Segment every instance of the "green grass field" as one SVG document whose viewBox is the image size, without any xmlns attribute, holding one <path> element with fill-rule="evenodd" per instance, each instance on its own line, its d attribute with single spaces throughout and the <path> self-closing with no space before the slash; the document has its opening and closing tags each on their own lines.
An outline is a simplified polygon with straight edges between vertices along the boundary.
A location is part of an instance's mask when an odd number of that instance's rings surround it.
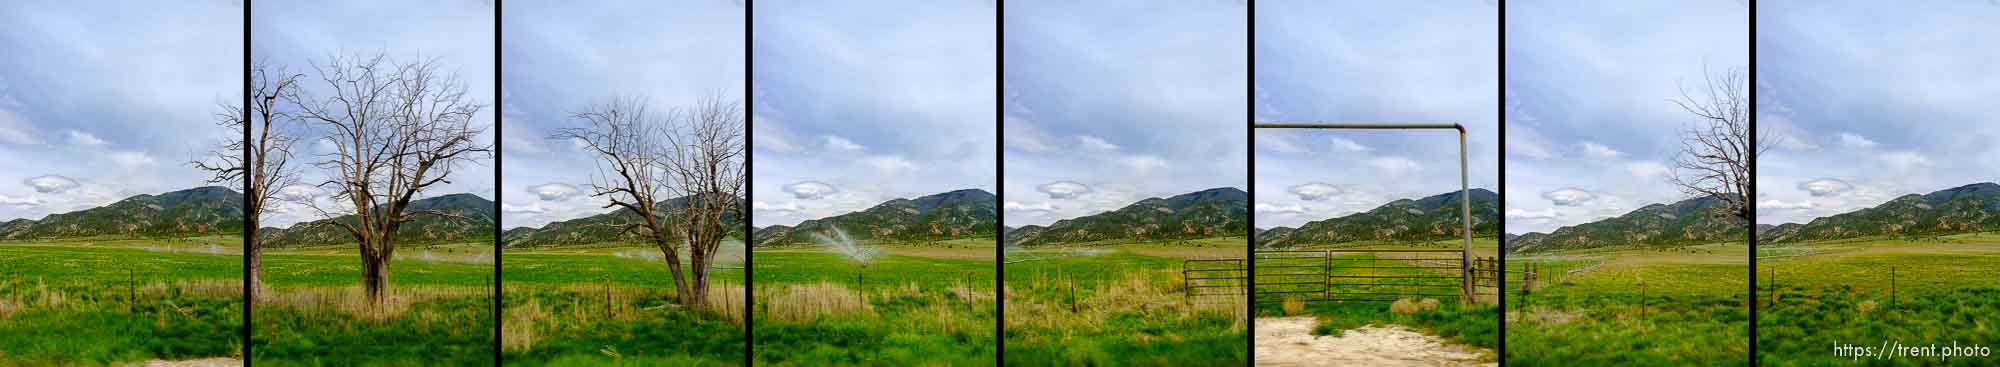
<svg viewBox="0 0 2000 367">
<path fill-rule="evenodd" d="M 361 287 L 360 257 L 354 247 L 326 247 L 264 251 L 264 283 L 269 292 L 253 309 L 252 361 L 259 366 L 492 365 L 495 321 L 492 314 L 492 242 L 440 245 L 400 245 L 389 269 L 390 295 L 379 305 L 369 304 Z"/>
<path fill-rule="evenodd" d="M 1522 285 L 1510 276 L 1507 299 L 1507 365 L 1527 366 L 1610 365 L 1630 366 L 1749 365 L 1748 248 L 1741 243 L 1697 245 L 1671 248 L 1602 249 L 1508 256 L 1508 270 L 1517 272 L 1533 262 L 1541 274 L 1527 293 L 1518 292 Z"/>
<path fill-rule="evenodd" d="M 1248 239 L 1237 237 L 1166 243 L 1125 243 L 1113 242 L 1080 244 L 1069 249 L 1043 248 L 1009 253 L 1006 266 L 1007 294 L 1006 364 L 1013 365 L 1181 366 L 1240 365 L 1248 362 L 1246 300 L 1239 289 L 1208 289 L 1203 293 L 1235 293 L 1231 296 L 1188 297 L 1181 270 L 1185 259 L 1243 259 L 1247 254 Z"/>
<path fill-rule="evenodd" d="M 2000 286 L 1991 275 L 2000 270 L 2000 235 L 1987 233 L 1948 236 L 1937 238 L 1843 240 L 1768 247 L 1759 250 L 1758 358 L 1763 366 L 1799 366 L 1840 364 L 1989 366 L 2000 362 L 2000 356 L 1914 357 L 1859 357 L 1835 355 L 1834 345 L 1845 344 L 1880 349 L 1885 342 L 1914 346 L 1943 345 L 2000 347 Z"/>
<path fill-rule="evenodd" d="M 990 365 L 995 359 L 994 239 L 961 239 L 925 246 L 889 245 L 874 247 L 882 251 L 865 266 L 842 255 L 814 248 L 753 249 L 754 276 L 754 364 L 775 366 L 836 365 Z"/>
<path fill-rule="evenodd" d="M 141 363 L 152 359 L 173 360 L 241 356 L 242 304 L 241 300 L 243 259 L 240 238 L 222 236 L 178 239 L 87 239 L 41 242 L 0 242 L 0 366 L 93 365 L 119 365 Z"/>
<path fill-rule="evenodd" d="M 732 366 L 742 364 L 744 335 L 740 320 L 744 300 L 741 243 L 733 241 L 723 248 L 739 255 L 725 257 L 711 273 L 710 307 L 690 308 L 674 305 L 676 292 L 672 274 L 657 248 L 615 244 L 564 247 L 553 249 L 509 249 L 504 252 L 502 273 L 504 280 L 503 362 L 508 365 L 541 366 L 651 365 L 704 366 Z"/>
</svg>

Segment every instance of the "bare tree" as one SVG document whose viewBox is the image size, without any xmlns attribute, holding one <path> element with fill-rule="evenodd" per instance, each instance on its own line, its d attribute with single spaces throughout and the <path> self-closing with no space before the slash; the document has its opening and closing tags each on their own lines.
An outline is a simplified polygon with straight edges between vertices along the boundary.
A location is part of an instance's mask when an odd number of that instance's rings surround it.
<svg viewBox="0 0 2000 367">
<path fill-rule="evenodd" d="M 379 303 L 387 286 L 390 262 L 396 246 L 395 236 L 403 224 L 420 216 L 431 215 L 469 219 L 460 214 L 441 210 L 411 210 L 408 205 L 415 196 L 434 185 L 447 184 L 457 167 L 491 156 L 492 147 L 475 139 L 484 131 L 472 124 L 473 118 L 484 106 L 470 98 L 458 77 L 441 72 L 435 59 L 399 64 L 379 54 L 372 57 L 332 57 L 327 63 L 313 65 L 326 96 L 315 97 L 300 89 L 285 95 L 298 109 L 298 117 L 327 131 L 335 152 L 322 154 L 314 166 L 331 172 L 330 178 L 319 186 L 335 188 L 331 197 L 352 209 L 351 219 L 321 222 L 340 228 L 357 239 L 362 260 L 364 286 L 371 303 Z M 323 216 L 331 216 L 331 211 L 312 205 Z"/>
<path fill-rule="evenodd" d="M 1682 147 L 1673 161 L 1671 182 L 1686 195 L 1697 197 L 1711 196 L 1722 200 L 1731 215 L 1748 223 L 1753 219 L 1753 211 L 1750 166 L 1761 153 L 1769 149 L 1771 139 L 1752 140 L 1749 111 L 1751 106 L 1746 93 L 1747 78 L 1741 70 L 1732 69 L 1718 74 L 1705 73 L 1706 86 L 1698 97 L 1682 87 L 1680 99 L 1670 101 L 1695 117 L 1690 127 L 1682 131 Z"/>
<path fill-rule="evenodd" d="M 640 99 L 617 99 L 571 115 L 588 126 L 559 129 L 549 138 L 576 141 L 596 155 L 600 173 L 592 186 L 593 196 L 607 199 L 606 208 L 619 207 L 637 219 L 620 224 L 623 233 L 634 233 L 661 250 L 676 282 L 677 301 L 683 304 L 705 304 L 709 274 L 721 242 L 733 228 L 726 221 L 738 217 L 727 214 L 737 210 L 744 179 L 741 109 L 735 104 L 708 97 L 688 111 L 670 110 L 664 114 L 654 114 Z M 667 206 L 662 198 L 684 197 L 685 205 Z M 688 255 L 690 269 L 682 269 L 683 251 Z"/>
<path fill-rule="evenodd" d="M 245 241 L 248 265 L 249 300 L 255 302 L 261 294 L 261 219 L 267 208 L 277 201 L 277 189 L 299 184 L 297 169 L 289 164 L 293 156 L 291 148 L 299 139 L 286 125 L 293 117 L 277 108 L 278 97 L 294 88 L 300 75 L 290 73 L 282 67 L 273 70 L 260 62 L 252 68 L 252 89 L 250 114 L 258 120 L 246 121 L 243 117 L 243 110 L 231 104 L 221 104 L 227 112 L 218 114 L 219 124 L 239 133 L 249 127 L 253 136 L 248 142 L 234 137 L 211 153 L 219 162 L 193 161 L 194 166 L 212 173 L 210 182 L 231 182 L 241 186 L 249 198 L 244 216 L 249 233 Z M 249 156 L 245 160 L 246 143 Z"/>
</svg>

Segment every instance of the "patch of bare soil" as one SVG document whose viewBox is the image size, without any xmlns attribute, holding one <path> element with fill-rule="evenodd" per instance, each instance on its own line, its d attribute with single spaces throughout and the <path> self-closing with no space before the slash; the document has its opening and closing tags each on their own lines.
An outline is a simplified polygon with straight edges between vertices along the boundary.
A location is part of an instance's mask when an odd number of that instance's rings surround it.
<svg viewBox="0 0 2000 367">
<path fill-rule="evenodd" d="M 1368 326 L 1347 330 L 1339 336 L 1315 336 L 1310 333 L 1319 323 L 1314 317 L 1256 318 L 1255 359 L 1260 366 L 1497 366 L 1497 362 L 1490 361 L 1491 350 L 1447 343 L 1443 338 L 1418 332 L 1402 326 L 1392 325 L 1386 327 Z"/>
<path fill-rule="evenodd" d="M 170 361 L 164 360 L 150 360 L 141 365 L 134 365 L 134 366 L 157 367 L 230 367 L 243 366 L 244 364 L 239 360 L 231 358 L 207 358 L 205 359 Z"/>
</svg>

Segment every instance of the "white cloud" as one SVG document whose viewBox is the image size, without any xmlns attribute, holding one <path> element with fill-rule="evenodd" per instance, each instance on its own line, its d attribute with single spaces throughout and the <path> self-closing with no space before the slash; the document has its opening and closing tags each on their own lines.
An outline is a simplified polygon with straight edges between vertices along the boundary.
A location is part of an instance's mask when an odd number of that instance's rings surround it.
<svg viewBox="0 0 2000 367">
<path fill-rule="evenodd" d="M 91 134 L 72 129 L 66 131 L 66 133 L 69 144 L 73 145 L 89 147 L 105 146 L 107 142 Z"/>
<path fill-rule="evenodd" d="M 751 203 L 752 210 L 759 211 L 790 214 L 799 212 L 802 209 L 795 203 L 791 202 L 787 202 L 781 205 L 770 204 L 760 200 L 756 200 Z"/>
<path fill-rule="evenodd" d="M 1257 148 L 1287 154 L 1297 154 L 1310 152 L 1309 150 L 1291 138 L 1291 134 L 1275 133 L 1267 133 L 1260 130 L 1256 135 Z"/>
<path fill-rule="evenodd" d="M 1823 178 L 1802 182 L 1798 186 L 1799 190 L 1807 191 L 1811 196 L 1818 197 L 1836 196 L 1853 189 L 1852 185 L 1842 180 L 1831 178 Z"/>
<path fill-rule="evenodd" d="M 1926 156 L 1913 151 L 1898 151 L 1881 154 L 1878 158 L 1890 165 L 1900 169 L 1918 166 L 1928 166 L 1932 164 Z"/>
<path fill-rule="evenodd" d="M 536 196 L 541 200 L 546 201 L 556 201 L 565 200 L 575 196 L 582 191 L 576 186 L 564 183 L 545 183 L 545 184 L 530 186 L 525 189 Z"/>
<path fill-rule="evenodd" d="M 773 119 L 761 115 L 753 116 L 753 145 L 756 149 L 787 153 L 800 151 L 801 147 L 797 144 L 792 142 L 791 134 Z"/>
<path fill-rule="evenodd" d="M 824 137 L 827 148 L 832 151 L 841 152 L 858 152 L 866 149 L 866 147 L 855 143 L 848 139 L 838 136 L 828 135 Z"/>
<path fill-rule="evenodd" d="M 139 152 L 119 151 L 121 152 L 112 152 L 105 155 L 106 158 L 119 165 L 130 168 L 144 166 L 152 165 L 156 163 L 155 159 L 145 153 Z"/>
<path fill-rule="evenodd" d="M 1168 165 L 1166 161 L 1158 157 L 1150 155 L 1138 155 L 1125 157 L 1120 159 L 1121 163 L 1135 170 L 1142 171 L 1147 171 L 1166 167 Z"/>
<path fill-rule="evenodd" d="M 872 156 L 863 159 L 863 162 L 881 172 L 891 175 L 897 174 L 906 171 L 918 169 L 915 163 L 903 157 L 902 156 Z"/>
<path fill-rule="evenodd" d="M 1029 152 L 1046 152 L 1054 150 L 1053 145 L 1047 142 L 1048 137 L 1029 121 L 1010 115 L 1005 117 L 1004 142 L 1007 148 Z"/>
<path fill-rule="evenodd" d="M 1003 210 L 1010 212 L 1034 212 L 1045 213 L 1057 211 L 1050 203 L 1044 202 L 1032 205 L 1014 201 L 1006 201 L 1003 205 Z"/>
<path fill-rule="evenodd" d="M 17 198 L 4 195 L 0 195 L 0 205 L 14 206 L 19 207 L 29 207 L 38 206 L 42 203 L 40 200 L 32 197 L 25 197 Z"/>
<path fill-rule="evenodd" d="M 1112 144 L 1100 138 L 1086 135 L 1087 136 L 1079 136 L 1079 139 L 1081 146 L 1088 150 L 1099 151 L 1111 151 L 1118 150 L 1120 147 L 1114 144 Z"/>
<path fill-rule="evenodd" d="M 1296 195 L 1300 200 L 1313 201 L 1320 201 L 1341 195 L 1344 192 L 1339 188 L 1333 185 L 1319 182 L 1309 182 L 1309 183 L 1293 186 L 1288 191 Z"/>
<path fill-rule="evenodd" d="M 35 191 L 42 193 L 61 193 L 81 186 L 78 182 L 70 178 L 58 175 L 46 175 L 27 179 L 24 183 L 34 188 Z"/>
<path fill-rule="evenodd" d="M 523 214 L 526 213 L 543 213 L 549 211 L 545 208 L 541 207 L 539 202 L 532 202 L 527 205 L 515 205 L 503 202 L 500 205 L 502 212 L 507 213 Z"/>
<path fill-rule="evenodd" d="M 1774 199 L 1757 202 L 1757 209 L 1793 210 L 1799 210 L 1812 209 L 1816 207 L 1814 203 L 1807 201 L 1789 202 Z"/>
<path fill-rule="evenodd" d="M 1671 170 L 1663 164 L 1656 162 L 1647 161 L 1645 162 L 1636 162 L 1628 163 L 1624 166 L 1628 173 L 1640 178 L 1664 177 L 1670 174 Z"/>
<path fill-rule="evenodd" d="M 1364 152 L 1371 151 L 1371 148 L 1351 140 L 1337 137 L 1331 137 L 1330 141 L 1335 150 L 1349 152 Z"/>
<path fill-rule="evenodd" d="M 0 142 L 8 143 L 16 145 L 38 145 L 42 143 L 32 126 L 15 113 L 7 109 L 0 108 Z"/>
<path fill-rule="evenodd" d="M 1277 205 L 1261 202 L 1254 204 L 1254 210 L 1259 213 L 1288 214 L 1302 214 L 1310 212 L 1310 209 L 1298 204 L 1284 205 Z"/>
<path fill-rule="evenodd" d="M 1390 175 L 1399 175 L 1422 170 L 1422 166 L 1410 158 L 1404 157 L 1377 157 L 1369 160 L 1368 164 L 1373 167 Z"/>
<path fill-rule="evenodd" d="M 325 192 L 316 186 L 302 185 L 291 185 L 279 189 L 277 193 L 276 198 L 284 201 L 298 203 L 305 203 L 310 202 Z"/>
<path fill-rule="evenodd" d="M 1623 155 L 1623 153 L 1604 145 L 1593 142 L 1585 142 L 1581 144 L 1584 151 L 1591 156 L 1603 158 L 1615 158 Z"/>
<path fill-rule="evenodd" d="M 1036 186 L 1036 191 L 1046 194 L 1049 198 L 1056 199 L 1071 199 L 1079 197 L 1092 191 L 1091 187 L 1084 184 L 1070 181 L 1057 181 Z"/>
<path fill-rule="evenodd" d="M 1546 221 L 1557 220 L 1562 214 L 1553 209 L 1531 210 L 1517 209 L 1510 209 L 1505 212 L 1505 218 L 1511 220 L 1525 220 Z"/>
<path fill-rule="evenodd" d="M 1853 133 L 1842 132 L 1838 134 L 1838 139 L 1842 146 L 1850 148 L 1861 149 L 1867 149 L 1874 148 L 1880 144 L 1867 138 Z"/>
<path fill-rule="evenodd" d="M 1552 204 L 1560 206 L 1580 206 L 1596 199 L 1597 195 L 1589 191 L 1572 187 L 1570 188 L 1563 188 L 1543 193 L 1542 197 L 1550 201 Z"/>
<path fill-rule="evenodd" d="M 820 199 L 832 194 L 839 192 L 838 188 L 826 183 L 814 181 L 803 181 L 782 186 L 784 191 L 793 194 L 794 198 L 809 200 L 815 200 Z"/>
</svg>

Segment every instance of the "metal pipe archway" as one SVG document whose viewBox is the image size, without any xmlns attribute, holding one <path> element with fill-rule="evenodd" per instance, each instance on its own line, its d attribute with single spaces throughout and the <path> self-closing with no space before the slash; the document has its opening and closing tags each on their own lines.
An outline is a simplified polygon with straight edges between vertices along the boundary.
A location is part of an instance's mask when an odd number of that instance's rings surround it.
<svg viewBox="0 0 2000 367">
<path fill-rule="evenodd" d="M 1335 129 L 1339 130 L 1354 129 L 1422 130 L 1435 129 L 1449 129 L 1457 131 L 1460 145 L 1461 187 L 1462 251 L 1461 271 L 1462 278 L 1462 303 L 1472 303 L 1475 295 L 1471 272 L 1471 261 L 1470 250 L 1472 238 L 1469 187 L 1469 175 L 1466 142 L 1466 130 L 1462 124 L 1454 123 L 1378 123 L 1304 122 L 1300 123 L 1278 122 L 1253 123 L 1253 128 L 1286 129 Z"/>
</svg>

